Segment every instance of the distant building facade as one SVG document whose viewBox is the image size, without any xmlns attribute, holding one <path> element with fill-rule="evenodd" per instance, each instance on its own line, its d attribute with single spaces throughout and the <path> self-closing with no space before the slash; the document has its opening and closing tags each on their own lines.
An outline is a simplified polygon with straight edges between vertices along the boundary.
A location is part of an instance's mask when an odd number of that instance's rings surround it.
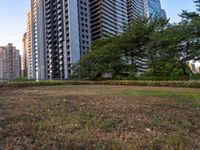
<svg viewBox="0 0 200 150">
<path fill-rule="evenodd" d="M 188 63 L 188 65 L 190 69 L 192 72 L 192 73 L 197 74 L 199 74 L 200 72 L 200 66 L 198 66 L 194 63 L 190 63 L 192 62 Z"/>
<path fill-rule="evenodd" d="M 160 0 L 144 0 L 145 15 L 148 17 L 150 17 L 152 20 L 158 18 L 167 18 L 167 17 L 166 13 L 164 9 L 162 9 L 161 5 Z"/>
<path fill-rule="evenodd" d="M 200 74 L 200 66 L 198 66 L 196 70 L 198 71 L 196 72 Z"/>
<path fill-rule="evenodd" d="M 23 55 L 21 59 L 21 76 L 23 77 L 27 77 L 28 76 L 28 72 L 27 57 L 27 33 L 24 33 L 23 38 L 22 42 L 23 40 Z"/>
<path fill-rule="evenodd" d="M 32 47 L 32 38 L 31 23 L 31 12 L 30 10 L 27 14 L 27 18 L 26 22 L 27 26 L 26 31 L 26 43 L 23 44 L 25 44 L 24 46 L 26 53 L 26 59 L 27 63 L 26 61 L 27 69 L 27 77 L 28 79 L 32 79 L 34 78 L 33 75 L 33 62 Z"/>
<path fill-rule="evenodd" d="M 9 43 L 7 46 L 1 46 L 0 49 L 0 76 L 1 80 L 12 80 L 17 78 L 20 77 L 21 67 L 20 69 L 21 63 L 21 58 L 19 52 L 13 45 Z"/>
<path fill-rule="evenodd" d="M 22 66 L 21 69 L 22 69 L 21 73 L 22 77 L 25 77 L 29 79 L 33 79 L 34 78 L 33 75 L 33 64 L 32 47 L 32 37 L 31 33 L 32 35 L 31 28 L 31 13 L 30 10 L 27 14 L 26 25 L 26 31 L 23 36 L 22 43 L 23 41 L 23 49 L 22 64 L 21 62 Z"/>
</svg>

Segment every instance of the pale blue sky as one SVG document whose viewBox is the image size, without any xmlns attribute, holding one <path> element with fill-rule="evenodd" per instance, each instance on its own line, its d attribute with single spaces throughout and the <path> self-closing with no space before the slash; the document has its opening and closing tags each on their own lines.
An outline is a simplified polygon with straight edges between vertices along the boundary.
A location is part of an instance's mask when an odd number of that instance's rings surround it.
<svg viewBox="0 0 200 150">
<path fill-rule="evenodd" d="M 0 0 L 0 46 L 6 45 L 8 42 L 12 42 L 19 50 L 22 50 L 22 40 L 23 34 L 26 30 L 26 19 L 27 11 L 29 10 L 30 6 L 30 0 Z M 166 10 L 167 14 L 168 17 L 171 18 L 171 22 L 176 22 L 180 20 L 181 19 L 177 16 L 181 11 L 183 9 L 191 11 L 191 10 L 195 10 L 195 6 L 193 2 L 193 0 L 161 0 L 162 7 Z"/>
<path fill-rule="evenodd" d="M 166 10 L 167 16 L 169 19 L 170 17 L 170 21 L 173 22 L 178 22 L 180 19 L 181 18 L 177 15 L 179 14 L 183 11 L 182 10 L 194 11 L 196 10 L 195 3 L 194 5 L 193 0 L 160 0 L 161 2 L 162 8 Z"/>
<path fill-rule="evenodd" d="M 0 46 L 4 46 L 5 45 L 9 42 L 13 43 L 17 48 L 17 49 L 22 50 L 22 39 L 23 35 L 26 30 L 26 15 L 30 7 L 30 0 L 0 0 Z"/>
</svg>

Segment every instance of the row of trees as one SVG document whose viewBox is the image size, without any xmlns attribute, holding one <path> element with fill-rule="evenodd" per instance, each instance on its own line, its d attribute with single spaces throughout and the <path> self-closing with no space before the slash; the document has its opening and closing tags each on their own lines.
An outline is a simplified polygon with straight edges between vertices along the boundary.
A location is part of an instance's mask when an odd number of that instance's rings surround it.
<svg viewBox="0 0 200 150">
<path fill-rule="evenodd" d="M 125 78 L 136 79 L 136 74 L 142 70 L 147 70 L 139 76 L 147 78 L 147 77 L 172 78 L 189 77 L 191 73 L 187 63 L 191 60 L 196 61 L 200 61 L 200 15 L 198 14 L 200 6 L 200 0 L 196 0 L 195 2 L 197 6 L 197 12 L 191 12 L 183 11 L 181 15 L 182 21 L 178 23 L 170 24 L 168 19 L 163 19 L 163 18 L 152 21 L 150 19 L 146 18 L 139 19 L 135 22 L 122 34 L 116 36 L 104 38 L 96 41 L 92 44 L 91 51 L 82 58 L 79 63 L 77 67 L 76 74 L 79 78 L 86 79 L 94 79 L 101 78 L 103 74 L 108 73 L 112 75 L 112 78 L 127 77 Z M 149 67 L 146 69 L 147 65 Z"/>
</svg>

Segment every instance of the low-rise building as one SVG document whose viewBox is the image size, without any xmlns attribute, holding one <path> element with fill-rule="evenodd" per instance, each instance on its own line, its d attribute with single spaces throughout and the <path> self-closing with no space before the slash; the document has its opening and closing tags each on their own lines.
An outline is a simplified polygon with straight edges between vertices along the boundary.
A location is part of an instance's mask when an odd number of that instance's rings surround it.
<svg viewBox="0 0 200 150">
<path fill-rule="evenodd" d="M 189 63 L 188 65 L 192 72 L 192 73 L 196 74 L 200 73 L 200 66 L 198 66 L 194 63 Z"/>
</svg>

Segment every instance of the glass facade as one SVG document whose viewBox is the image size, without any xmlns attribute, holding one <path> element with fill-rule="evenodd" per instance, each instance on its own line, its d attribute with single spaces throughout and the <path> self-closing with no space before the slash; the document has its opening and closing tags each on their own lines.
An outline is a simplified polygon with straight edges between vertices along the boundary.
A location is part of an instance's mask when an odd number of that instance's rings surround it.
<svg viewBox="0 0 200 150">
<path fill-rule="evenodd" d="M 161 18 L 165 18 L 167 17 L 166 14 L 165 10 L 162 9 L 161 6 L 160 0 L 147 0 L 147 8 L 146 6 L 147 10 L 146 13 L 147 11 L 147 17 L 151 17 L 153 19 L 158 18 L 156 17 Z"/>
</svg>

